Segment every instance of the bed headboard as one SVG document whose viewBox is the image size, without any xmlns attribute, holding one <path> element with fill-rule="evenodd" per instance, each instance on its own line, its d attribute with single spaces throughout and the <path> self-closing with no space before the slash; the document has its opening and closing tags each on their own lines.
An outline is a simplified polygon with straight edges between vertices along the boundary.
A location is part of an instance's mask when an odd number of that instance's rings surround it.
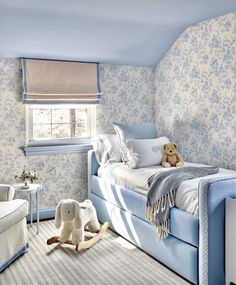
<svg viewBox="0 0 236 285">
<path fill-rule="evenodd" d="M 88 198 L 89 198 L 91 190 L 91 181 L 92 175 L 96 175 L 97 173 L 98 167 L 99 169 L 99 164 L 97 160 L 95 155 L 95 151 L 93 150 L 89 150 L 88 153 Z"/>
</svg>

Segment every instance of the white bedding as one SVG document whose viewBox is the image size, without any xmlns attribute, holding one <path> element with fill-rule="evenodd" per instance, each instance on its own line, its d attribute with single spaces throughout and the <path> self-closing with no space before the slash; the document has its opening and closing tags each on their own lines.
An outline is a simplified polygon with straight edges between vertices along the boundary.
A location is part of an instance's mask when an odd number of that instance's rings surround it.
<svg viewBox="0 0 236 285">
<path fill-rule="evenodd" d="M 108 183 L 119 185 L 135 191 L 140 193 L 146 195 L 148 191 L 148 179 L 154 174 L 159 173 L 170 170 L 170 168 L 164 168 L 160 165 L 136 169 L 131 169 L 122 163 L 113 163 L 98 169 L 98 176 L 103 177 Z M 204 178 L 200 177 L 182 182 L 178 188 L 176 193 L 176 197 L 175 202 L 176 207 L 189 213 L 194 215 L 198 215 L 198 185 L 199 181 Z M 206 176 L 207 178 L 220 176 L 223 174 L 232 174 L 236 171 L 219 168 L 219 173 L 212 175 Z M 185 162 L 185 166 L 205 166 L 207 165 L 190 163 Z"/>
</svg>

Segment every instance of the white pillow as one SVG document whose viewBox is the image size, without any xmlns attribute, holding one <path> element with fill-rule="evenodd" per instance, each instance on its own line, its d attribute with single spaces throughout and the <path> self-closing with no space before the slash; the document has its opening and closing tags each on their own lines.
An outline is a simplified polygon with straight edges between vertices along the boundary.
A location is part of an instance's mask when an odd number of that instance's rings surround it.
<svg viewBox="0 0 236 285">
<path fill-rule="evenodd" d="M 100 165 L 104 165 L 107 163 L 121 162 L 120 146 L 119 137 L 115 134 L 102 134 L 97 138 L 93 144 L 94 149 L 97 160 L 98 161 Z"/>
<path fill-rule="evenodd" d="M 169 139 L 166 137 L 159 137 L 161 138 L 151 139 L 131 139 L 126 141 L 126 143 L 128 147 L 128 161 L 127 163 L 129 168 L 138 168 L 155 165 L 160 165 L 162 161 L 163 149 L 164 144 L 169 143 Z"/>
</svg>

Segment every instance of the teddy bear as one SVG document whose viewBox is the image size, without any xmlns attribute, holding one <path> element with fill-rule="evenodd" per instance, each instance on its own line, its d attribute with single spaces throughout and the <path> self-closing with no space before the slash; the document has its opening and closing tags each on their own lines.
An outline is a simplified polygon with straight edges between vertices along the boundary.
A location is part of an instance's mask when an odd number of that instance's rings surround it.
<svg viewBox="0 0 236 285">
<path fill-rule="evenodd" d="M 90 200 L 86 200 L 82 203 L 77 202 L 76 200 L 68 199 L 64 199 L 59 202 L 56 208 L 55 223 L 56 228 L 60 228 L 63 220 L 63 223 L 59 239 L 59 242 L 63 243 L 71 240 L 71 243 L 78 246 L 79 242 L 84 242 L 84 232 L 86 226 L 90 232 L 99 232 L 100 228 L 100 225 L 97 218 L 96 210 L 91 201 Z"/>
<path fill-rule="evenodd" d="M 172 142 L 165 144 L 163 147 L 163 151 L 164 151 L 162 159 L 162 166 L 167 168 L 170 167 L 180 167 L 184 165 L 184 162 L 182 158 L 177 152 L 177 144 L 173 142 Z"/>
</svg>

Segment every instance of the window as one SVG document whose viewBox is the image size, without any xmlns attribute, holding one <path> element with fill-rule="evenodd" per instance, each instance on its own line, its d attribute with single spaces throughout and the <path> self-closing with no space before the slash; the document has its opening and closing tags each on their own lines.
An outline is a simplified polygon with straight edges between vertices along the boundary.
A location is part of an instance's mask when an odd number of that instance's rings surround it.
<svg viewBox="0 0 236 285">
<path fill-rule="evenodd" d="M 99 63 L 93 63 L 62 61 L 34 59 L 30 59 L 22 58 L 22 78 L 23 92 L 22 94 L 23 102 L 26 106 L 26 142 L 27 146 L 23 148 L 26 155 L 52 154 L 80 152 L 84 152 L 91 148 L 91 139 L 95 134 L 95 127 L 96 121 L 95 114 L 95 106 L 99 103 L 101 92 L 99 78 Z"/>
<path fill-rule="evenodd" d="M 91 139 L 95 134 L 95 106 L 88 106 L 82 105 L 78 106 L 65 107 L 66 105 L 62 106 L 52 105 L 26 105 L 27 121 L 27 146 L 55 145 L 76 144 L 85 144 L 91 143 Z"/>
</svg>

